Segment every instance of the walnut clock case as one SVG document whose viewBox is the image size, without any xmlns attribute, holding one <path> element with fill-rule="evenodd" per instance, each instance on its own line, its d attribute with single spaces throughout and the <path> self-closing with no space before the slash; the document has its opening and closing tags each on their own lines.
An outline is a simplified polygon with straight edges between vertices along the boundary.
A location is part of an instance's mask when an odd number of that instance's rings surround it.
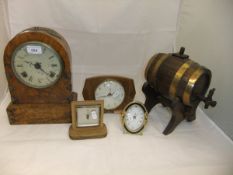
<svg viewBox="0 0 233 175">
<path fill-rule="evenodd" d="M 62 36 L 52 29 L 40 27 L 33 27 L 25 30 L 16 35 L 13 39 L 10 40 L 5 49 L 4 54 L 4 62 L 5 70 L 12 102 L 7 106 L 7 111 L 10 124 L 28 124 L 51 123 L 66 123 L 71 122 L 71 115 L 70 102 L 77 99 L 77 93 L 72 92 L 71 75 L 70 65 L 71 53 L 67 42 Z"/>
</svg>

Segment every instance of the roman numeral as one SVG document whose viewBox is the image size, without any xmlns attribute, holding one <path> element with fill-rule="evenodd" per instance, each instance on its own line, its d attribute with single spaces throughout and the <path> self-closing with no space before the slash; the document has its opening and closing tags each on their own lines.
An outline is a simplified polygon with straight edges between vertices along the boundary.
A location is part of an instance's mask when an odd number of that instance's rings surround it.
<svg viewBox="0 0 233 175">
<path fill-rule="evenodd" d="M 30 83 L 31 81 L 32 83 L 32 79 L 33 79 L 31 75 L 29 78 Z"/>
<path fill-rule="evenodd" d="M 57 64 L 51 64 L 51 67 L 57 67 Z"/>
<path fill-rule="evenodd" d="M 51 59 L 55 56 L 53 55 L 48 58 L 49 59 Z"/>
<path fill-rule="evenodd" d="M 20 74 L 25 78 L 28 76 L 26 72 L 25 71 Z"/>
<path fill-rule="evenodd" d="M 54 72 L 50 71 L 50 75 L 49 75 L 52 79 L 56 74 Z"/>
<path fill-rule="evenodd" d="M 18 58 L 23 59 L 25 58 L 21 56 L 17 56 L 19 57 Z"/>
</svg>

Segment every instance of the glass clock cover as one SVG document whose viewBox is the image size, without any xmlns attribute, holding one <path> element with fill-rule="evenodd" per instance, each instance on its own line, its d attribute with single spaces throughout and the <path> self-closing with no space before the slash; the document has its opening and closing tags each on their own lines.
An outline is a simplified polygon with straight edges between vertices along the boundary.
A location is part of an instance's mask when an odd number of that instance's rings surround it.
<svg viewBox="0 0 233 175">
<path fill-rule="evenodd" d="M 147 114 L 146 110 L 142 104 L 138 103 L 130 103 L 126 108 L 123 115 L 123 121 L 125 129 L 131 133 L 137 133 L 141 131 L 143 129 L 147 119 Z"/>
<path fill-rule="evenodd" d="M 95 99 L 98 100 L 104 100 L 104 108 L 108 110 L 114 109 L 118 107 L 123 101 L 125 97 L 125 91 L 122 85 L 118 82 L 114 80 L 105 80 L 104 82 L 100 83 L 97 87 L 95 91 Z"/>
<path fill-rule="evenodd" d="M 78 107 L 77 112 L 77 118 L 78 116 L 77 123 L 77 127 L 81 127 L 94 126 L 98 126 L 99 124 L 100 107 L 98 106 L 80 106 L 82 107 Z"/>
<path fill-rule="evenodd" d="M 53 48 L 46 44 L 41 42 L 35 41 L 31 42 L 27 42 L 20 45 L 16 48 L 13 54 L 11 63 L 13 71 L 19 81 L 30 87 L 37 88 L 45 88 L 50 86 L 57 82 L 61 75 L 63 66 L 62 61 L 60 57 L 56 51 Z"/>
</svg>

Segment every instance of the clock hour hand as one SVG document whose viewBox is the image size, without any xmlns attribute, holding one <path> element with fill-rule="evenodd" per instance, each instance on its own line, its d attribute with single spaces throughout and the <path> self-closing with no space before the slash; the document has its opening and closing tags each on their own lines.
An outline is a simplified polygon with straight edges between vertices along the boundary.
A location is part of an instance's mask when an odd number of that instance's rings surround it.
<svg viewBox="0 0 233 175">
<path fill-rule="evenodd" d="M 33 63 L 28 61 L 24 61 L 24 62 L 30 64 L 28 65 L 32 65 L 36 68 L 34 69 L 38 69 L 47 75 L 50 76 L 49 72 L 48 74 L 43 68 L 42 70 L 41 63 L 37 62 L 34 64 Z"/>
<path fill-rule="evenodd" d="M 118 92 L 117 89 L 112 95 L 115 99 L 118 95 L 119 97 L 120 92 L 119 94 L 119 90 Z"/>
<path fill-rule="evenodd" d="M 98 98 L 102 98 L 112 96 L 114 94 L 109 93 L 105 95 L 102 95 L 96 97 Z"/>
<path fill-rule="evenodd" d="M 47 75 L 50 76 L 49 72 L 48 74 L 43 68 L 42 70 L 41 63 L 38 63 L 38 62 L 34 64 L 34 66 L 37 70 L 38 69 Z"/>
<path fill-rule="evenodd" d="M 34 64 L 33 63 L 28 61 L 23 61 L 26 63 L 30 65 L 30 66 L 33 65 L 34 67 Z"/>
</svg>

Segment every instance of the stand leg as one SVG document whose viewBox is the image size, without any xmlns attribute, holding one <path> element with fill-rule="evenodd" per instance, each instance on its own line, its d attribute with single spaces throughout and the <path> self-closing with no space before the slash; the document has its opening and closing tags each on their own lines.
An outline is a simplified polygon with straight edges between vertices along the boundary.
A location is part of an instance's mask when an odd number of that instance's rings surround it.
<svg viewBox="0 0 233 175">
<path fill-rule="evenodd" d="M 184 114 L 185 110 L 184 104 L 177 98 L 174 100 L 172 100 L 172 101 L 164 97 L 159 93 L 154 90 L 148 83 L 149 82 L 145 82 L 142 88 L 143 93 L 144 93 L 146 98 L 145 102 L 145 106 L 149 113 L 151 110 L 156 104 L 161 103 L 162 103 L 162 105 L 166 107 L 170 107 L 172 111 L 172 115 L 170 120 L 167 126 L 163 132 L 163 134 L 167 135 L 171 133 L 177 126 L 180 122 L 184 120 L 185 116 Z M 191 109 L 186 113 L 191 117 L 189 118 L 191 121 L 192 117 L 190 116 L 195 116 L 195 109 Z"/>
<path fill-rule="evenodd" d="M 143 93 L 144 93 L 146 98 L 145 103 L 146 104 L 144 104 L 148 112 L 150 112 L 153 107 L 158 103 L 159 103 L 158 99 L 157 98 L 158 95 L 157 94 L 154 90 L 148 83 L 149 82 L 145 82 L 142 88 Z"/>
<path fill-rule="evenodd" d="M 172 116 L 167 126 L 163 132 L 164 135 L 167 135 L 171 133 L 176 127 L 180 122 L 184 120 L 184 105 L 177 99 L 176 101 L 172 103 L 171 107 L 172 111 Z"/>
<path fill-rule="evenodd" d="M 196 119 L 196 110 L 198 106 L 198 105 L 198 104 L 191 107 L 186 107 L 185 110 L 185 116 L 187 121 L 190 122 Z"/>
</svg>

